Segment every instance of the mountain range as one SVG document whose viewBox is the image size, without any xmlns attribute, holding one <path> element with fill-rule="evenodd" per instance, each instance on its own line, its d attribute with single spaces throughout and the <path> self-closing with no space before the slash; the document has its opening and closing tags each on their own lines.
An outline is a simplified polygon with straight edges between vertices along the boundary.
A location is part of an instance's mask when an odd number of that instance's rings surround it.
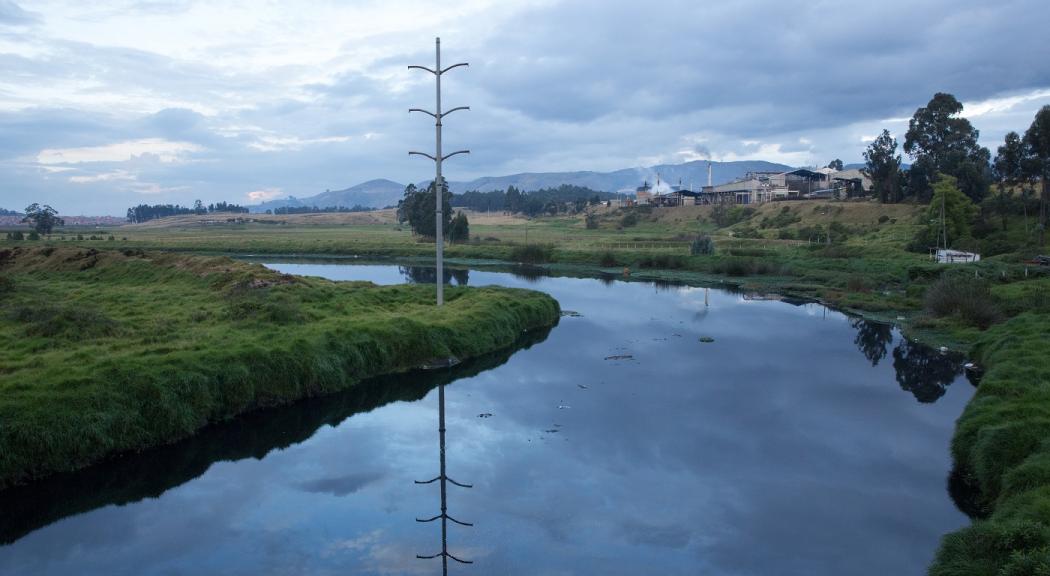
<svg viewBox="0 0 1050 576">
<path fill-rule="evenodd" d="M 646 167 L 630 168 L 607 172 L 584 171 L 566 172 L 524 173 L 492 177 L 483 177 L 468 181 L 449 181 L 450 190 L 457 195 L 469 190 L 483 191 L 502 190 L 510 186 L 526 191 L 557 187 L 564 184 L 587 187 L 597 191 L 616 192 L 627 191 L 632 192 L 646 181 L 659 192 L 667 192 L 673 184 L 696 190 L 707 183 L 707 161 L 700 160 L 677 164 L 665 164 Z M 337 206 L 349 208 L 356 206 L 375 208 L 396 205 L 403 195 L 406 185 L 386 179 L 369 180 L 342 190 L 329 190 L 311 197 L 277 199 L 249 207 L 254 213 L 282 207 L 316 206 L 320 207 Z M 712 182 L 717 185 L 743 178 L 748 172 L 767 171 L 781 172 L 791 170 L 791 166 L 763 161 L 736 161 L 732 162 L 711 162 Z M 430 180 L 418 183 L 417 186 L 427 186 Z"/>
</svg>

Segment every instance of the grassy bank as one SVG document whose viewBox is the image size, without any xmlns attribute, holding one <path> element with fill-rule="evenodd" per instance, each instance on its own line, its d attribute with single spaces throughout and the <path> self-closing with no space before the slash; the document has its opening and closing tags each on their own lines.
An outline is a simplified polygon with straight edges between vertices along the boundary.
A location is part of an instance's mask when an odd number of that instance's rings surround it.
<svg viewBox="0 0 1050 576">
<path fill-rule="evenodd" d="M 472 357 L 513 344 L 524 330 L 552 325 L 558 318 L 558 303 L 541 293 L 501 288 L 448 288 L 445 308 L 434 308 L 432 288 L 424 286 L 379 286 L 290 277 L 253 265 L 222 258 L 53 246 L 0 248 L 0 487 L 53 472 L 79 468 L 115 453 L 168 443 L 196 431 L 206 424 L 257 408 L 344 389 L 369 376 L 408 370 L 438 356 Z"/>
<path fill-rule="evenodd" d="M 953 459 L 958 473 L 971 496 L 977 519 L 972 525 L 945 538 L 930 574 L 940 576 L 1000 574 L 1011 575 L 1050 574 L 1050 309 L 1036 307 L 990 329 L 980 336 L 974 349 L 976 358 L 988 368 L 975 396 L 959 419 L 952 447 Z M 1043 295 L 1050 293 L 1050 283 L 1042 283 Z"/>
</svg>

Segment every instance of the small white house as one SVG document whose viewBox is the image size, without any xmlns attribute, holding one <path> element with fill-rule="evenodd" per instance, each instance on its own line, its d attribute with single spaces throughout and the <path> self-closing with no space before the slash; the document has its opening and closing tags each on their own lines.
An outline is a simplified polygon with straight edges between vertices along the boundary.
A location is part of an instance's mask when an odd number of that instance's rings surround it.
<svg viewBox="0 0 1050 576">
<path fill-rule="evenodd" d="M 937 262 L 945 264 L 966 263 L 971 263 L 980 261 L 980 255 L 975 253 L 948 249 L 937 249 L 934 255 Z"/>
</svg>

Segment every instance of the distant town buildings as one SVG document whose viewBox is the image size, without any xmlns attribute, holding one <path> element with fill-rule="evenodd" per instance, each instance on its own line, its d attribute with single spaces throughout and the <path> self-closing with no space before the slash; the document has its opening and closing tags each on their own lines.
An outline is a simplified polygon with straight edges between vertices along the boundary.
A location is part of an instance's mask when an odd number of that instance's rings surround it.
<svg viewBox="0 0 1050 576">
<path fill-rule="evenodd" d="M 670 192 L 657 195 L 647 181 L 635 190 L 635 200 L 637 204 L 669 207 L 699 204 L 758 204 L 772 201 L 809 198 L 840 199 L 855 196 L 865 195 L 871 191 L 872 180 L 859 169 L 837 170 L 830 168 L 810 169 L 802 168 L 786 172 L 750 172 L 742 179 L 719 185 L 707 185 L 696 191 L 684 188 L 680 185 L 672 187 Z"/>
</svg>

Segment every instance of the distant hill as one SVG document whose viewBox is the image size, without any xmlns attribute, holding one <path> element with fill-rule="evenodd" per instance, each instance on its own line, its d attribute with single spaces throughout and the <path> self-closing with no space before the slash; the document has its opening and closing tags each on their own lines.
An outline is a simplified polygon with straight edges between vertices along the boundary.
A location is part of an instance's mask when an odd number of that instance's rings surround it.
<svg viewBox="0 0 1050 576">
<path fill-rule="evenodd" d="M 468 181 L 450 181 L 449 186 L 454 195 L 473 190 L 484 192 L 506 189 L 509 185 L 525 191 L 557 187 L 564 184 L 585 187 L 604 192 L 632 191 L 646 181 L 655 187 L 659 176 L 661 193 L 680 182 L 685 188 L 698 189 L 707 183 L 707 161 L 693 161 L 685 163 L 623 169 L 610 172 L 596 172 L 592 171 L 525 173 L 504 176 L 484 177 Z M 378 208 L 397 204 L 403 195 L 405 185 L 384 179 L 370 181 L 342 190 L 325 192 L 311 197 L 301 198 L 289 197 L 249 207 L 253 213 L 286 206 L 296 207 L 307 206 L 327 207 L 336 206 L 351 208 L 356 205 Z M 717 185 L 743 178 L 748 172 L 763 171 L 791 171 L 791 166 L 763 161 L 735 161 L 731 162 L 711 162 L 713 183 Z M 429 180 L 416 184 L 421 187 L 429 184 Z"/>
<path fill-rule="evenodd" d="M 291 197 L 269 201 L 258 205 L 249 207 L 252 212 L 264 212 L 268 209 L 275 209 L 281 207 L 291 207 L 314 206 L 322 208 L 333 206 L 351 208 L 355 206 L 363 206 L 373 208 L 381 208 L 397 204 L 398 200 L 403 196 L 405 185 L 385 179 L 375 179 L 341 190 L 329 190 L 317 195 L 305 198 L 299 198 Z"/>
</svg>

